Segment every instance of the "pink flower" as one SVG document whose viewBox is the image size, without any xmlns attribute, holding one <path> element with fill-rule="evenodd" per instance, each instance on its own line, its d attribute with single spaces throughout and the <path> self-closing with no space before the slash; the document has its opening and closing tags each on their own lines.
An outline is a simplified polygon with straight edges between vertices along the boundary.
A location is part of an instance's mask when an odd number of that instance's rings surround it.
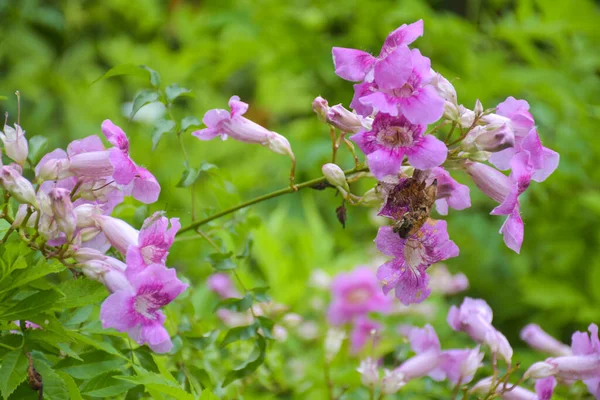
<svg viewBox="0 0 600 400">
<path fill-rule="evenodd" d="M 154 264 L 137 274 L 133 281 L 131 290 L 119 290 L 110 295 L 102 304 L 100 318 L 104 328 L 114 328 L 121 332 L 127 332 L 139 345 L 148 344 L 151 349 L 158 353 L 166 353 L 173 347 L 168 333 L 163 326 L 165 316 L 160 309 L 172 301 L 188 287 L 177 278 L 175 269 L 168 269 L 162 265 Z"/>
<path fill-rule="evenodd" d="M 545 378 L 536 380 L 535 387 L 536 394 L 538 395 L 538 400 L 550 400 L 552 397 L 553 391 L 557 383 L 555 377 L 549 377 Z"/>
<path fill-rule="evenodd" d="M 471 207 L 470 190 L 468 186 L 459 183 L 451 177 L 451 176 L 443 167 L 437 167 L 432 169 L 429 176 L 426 181 L 427 185 L 431 185 L 435 179 L 437 181 L 436 210 L 441 215 L 448 215 L 448 208 L 450 207 L 456 210 L 462 210 Z"/>
<path fill-rule="evenodd" d="M 368 267 L 358 267 L 353 272 L 339 274 L 333 281 L 331 285 L 332 300 L 327 313 L 328 320 L 333 325 L 340 325 L 349 322 L 358 317 L 363 316 L 370 312 L 387 312 L 390 308 L 391 304 L 388 298 L 382 294 L 375 274 Z"/>
<path fill-rule="evenodd" d="M 219 135 L 224 140 L 229 136 L 236 140 L 247 143 L 259 144 L 264 146 L 277 153 L 287 155 L 294 158 L 290 145 L 286 138 L 259 125 L 243 116 L 248 109 L 248 104 L 241 101 L 238 96 L 232 96 L 229 101 L 231 112 L 223 109 L 216 109 L 210 110 L 204 115 L 203 122 L 207 128 L 193 132 L 192 134 L 201 140 L 210 140 Z"/>
<path fill-rule="evenodd" d="M 174 241 L 175 235 L 181 226 L 178 218 L 167 219 L 160 212 L 156 212 L 150 217 L 145 220 L 134 244 L 129 245 L 126 251 L 126 258 L 128 269 L 139 272 L 148 266 L 154 264 L 164 264 L 166 260 L 169 250 Z M 172 225 L 169 229 L 169 223 Z"/>
<path fill-rule="evenodd" d="M 68 240 L 71 240 L 75 231 L 77 223 L 73 205 L 70 198 L 70 191 L 65 189 L 57 188 L 51 190 L 49 193 L 52 211 L 59 229 L 62 232 L 66 234 Z"/>
<path fill-rule="evenodd" d="M 4 125 L 4 132 L 0 132 L 0 139 L 3 142 L 6 155 L 18 164 L 24 166 L 28 156 L 28 143 L 23 130 L 19 125 L 15 124 L 15 129 L 7 125 Z"/>
<path fill-rule="evenodd" d="M 567 356 L 573 354 L 570 348 L 545 332 L 538 324 L 529 324 L 521 330 L 520 336 L 522 340 L 526 342 L 529 346 L 538 351 L 548 353 L 554 356 Z"/>
<path fill-rule="evenodd" d="M 383 114 L 377 114 L 370 131 L 363 130 L 351 137 L 366 155 L 370 169 L 377 179 L 381 179 L 385 176 L 399 174 L 405 154 L 410 164 L 419 169 L 427 169 L 437 167 L 445 161 L 447 154 L 447 149 L 444 143 L 432 135 L 423 135 L 427 126 L 412 124 L 405 116 L 393 117 Z"/>
<path fill-rule="evenodd" d="M 389 34 L 385 41 L 378 58 L 374 57 L 368 53 L 354 49 L 335 47 L 332 50 L 333 59 L 335 68 L 335 73 L 342 78 L 347 80 L 356 82 L 364 80 L 372 81 L 372 71 L 374 66 L 377 62 L 382 60 L 396 48 L 409 45 L 419 37 L 423 35 L 423 20 L 418 21 L 409 25 L 404 24 Z"/>
<path fill-rule="evenodd" d="M 137 245 L 139 232 L 124 221 L 117 218 L 104 215 L 97 215 L 93 217 L 99 229 L 101 229 L 104 234 L 113 247 L 115 247 L 121 254 L 126 255 L 129 247 Z"/>
<path fill-rule="evenodd" d="M 239 292 L 235 288 L 228 274 L 220 272 L 211 275 L 207 280 L 207 284 L 210 290 L 214 292 L 223 299 L 235 297 L 240 297 Z"/>
<path fill-rule="evenodd" d="M 379 333 L 382 328 L 381 324 L 364 316 L 359 316 L 354 320 L 352 330 L 350 334 L 351 351 L 355 354 L 359 352 L 371 338 L 376 343 L 379 339 Z"/>
<path fill-rule="evenodd" d="M 26 203 L 38 208 L 40 207 L 37 200 L 35 191 L 30 181 L 23 177 L 21 173 L 21 168 L 16 164 L 12 164 L 7 166 L 2 166 L 0 169 L 0 186 L 9 193 L 17 200 L 22 203 Z"/>
<path fill-rule="evenodd" d="M 429 296 L 431 290 L 428 286 L 428 277 L 426 270 L 429 266 L 437 262 L 458 256 L 459 250 L 455 243 L 450 240 L 447 231 L 447 223 L 443 221 L 428 220 L 420 231 L 406 239 L 400 238 L 398 234 L 394 233 L 392 227 L 386 226 L 380 228 L 375 241 L 378 250 L 385 255 L 394 257 L 394 259 L 380 266 L 376 276 L 383 282 L 383 290 L 385 294 L 394 289 L 396 297 L 404 304 L 420 303 Z"/>
<path fill-rule="evenodd" d="M 455 385 L 459 383 L 464 384 L 471 382 L 477 370 L 481 365 L 484 355 L 480 350 L 479 347 L 472 349 L 458 349 L 446 350 L 442 352 L 438 368 L 444 373 L 444 377 Z"/>
<path fill-rule="evenodd" d="M 448 323 L 453 330 L 466 332 L 474 341 L 487 344 L 493 353 L 499 354 L 505 359 L 507 363 L 511 360 L 513 352 L 511 347 L 505 336 L 500 332 L 495 329 L 491 323 L 493 314 L 491 309 L 484 300 L 466 297 L 463 301 L 460 307 L 452 306 L 449 311 L 447 319 Z"/>
<path fill-rule="evenodd" d="M 105 285 L 108 290 L 112 293 L 123 290 L 128 291 L 132 290 L 131 285 L 125 274 L 127 266 L 122 262 L 112 257 L 108 256 L 97 250 L 89 248 L 81 248 L 76 251 L 73 256 L 76 260 L 81 268 L 82 272 L 90 279 L 98 281 Z"/>
<path fill-rule="evenodd" d="M 433 292 L 436 292 L 448 295 L 452 295 L 468 289 L 469 285 L 468 278 L 463 273 L 459 273 L 452 275 L 448 270 L 446 266 L 438 263 L 430 273 L 430 286 Z"/>
<path fill-rule="evenodd" d="M 519 253 L 524 237 L 524 225 L 520 215 L 520 206 L 518 201 L 519 191 L 523 192 L 525 184 L 528 185 L 526 176 L 520 178 L 515 175 L 512 177 L 517 179 L 516 182 L 499 171 L 485 164 L 474 162 L 465 163 L 467 173 L 471 176 L 477 187 L 489 197 L 502 204 L 491 212 L 497 214 L 508 212 L 508 216 L 505 221 L 500 230 L 503 235 L 504 243 L 512 250 Z"/>
<path fill-rule="evenodd" d="M 429 124 L 438 120 L 444 114 L 444 100 L 437 92 L 432 84 L 435 74 L 431 68 L 430 61 L 427 57 L 422 56 L 418 49 L 409 50 L 408 47 L 403 46 L 397 48 L 383 60 L 374 66 L 374 81 L 366 86 L 356 87 L 358 93 L 355 98 L 357 101 L 368 108 L 356 110 L 360 113 L 370 110 L 376 110 L 393 116 L 404 115 L 412 124 Z"/>
</svg>

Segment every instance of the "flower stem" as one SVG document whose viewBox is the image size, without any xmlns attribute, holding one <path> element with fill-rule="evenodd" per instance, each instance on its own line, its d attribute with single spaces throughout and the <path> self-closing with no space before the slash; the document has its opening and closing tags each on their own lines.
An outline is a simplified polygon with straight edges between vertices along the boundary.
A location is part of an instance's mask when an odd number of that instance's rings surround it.
<svg viewBox="0 0 600 400">
<path fill-rule="evenodd" d="M 295 185 L 295 189 L 289 186 L 255 198 L 222 211 L 201 220 L 195 222 L 179 230 L 177 236 L 186 232 L 193 230 L 198 227 L 206 224 L 214 220 L 232 213 L 239 210 L 258 203 L 277 197 L 290 193 L 293 193 L 302 189 L 311 187 L 328 181 L 324 176 L 319 178 L 314 179 Z M 365 166 L 360 166 L 344 171 L 345 175 L 347 175 L 358 172 L 363 172 L 369 169 Z"/>
</svg>

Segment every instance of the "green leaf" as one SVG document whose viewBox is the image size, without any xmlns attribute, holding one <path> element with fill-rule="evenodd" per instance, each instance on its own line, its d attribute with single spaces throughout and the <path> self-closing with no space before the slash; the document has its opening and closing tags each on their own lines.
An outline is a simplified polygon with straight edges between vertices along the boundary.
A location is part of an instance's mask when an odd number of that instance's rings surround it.
<svg viewBox="0 0 600 400">
<path fill-rule="evenodd" d="M 213 384 L 209 375 L 205 370 L 198 367 L 194 365 L 190 365 L 188 368 L 191 374 L 201 385 L 204 389 L 211 389 L 213 388 Z"/>
<path fill-rule="evenodd" d="M 36 351 L 31 353 L 34 360 L 34 367 L 39 372 L 42 377 L 43 387 L 43 393 L 44 399 L 51 400 L 70 400 L 69 392 L 65 383 L 62 379 L 51 367 L 47 361 L 46 361 L 41 353 Z"/>
<path fill-rule="evenodd" d="M 0 237 L 4 237 L 4 236 L 10 227 L 12 225 L 5 220 L 3 219 L 1 220 L 0 221 Z"/>
<path fill-rule="evenodd" d="M 88 279 L 77 279 L 64 281 L 57 287 L 65 294 L 65 299 L 63 302 L 62 307 L 69 308 L 81 307 L 90 304 L 98 304 L 107 297 L 107 291 L 105 287 L 98 282 Z"/>
<path fill-rule="evenodd" d="M 234 381 L 245 377 L 253 373 L 264 361 L 266 349 L 266 343 L 264 339 L 260 335 L 256 343 L 256 347 L 246 362 L 227 374 L 224 381 L 222 386 L 224 387 Z"/>
<path fill-rule="evenodd" d="M 150 76 L 150 82 L 152 86 L 157 87 L 161 84 L 161 79 L 159 73 L 145 65 L 141 65 L 140 67 L 148 72 Z"/>
<path fill-rule="evenodd" d="M 262 328 L 262 332 L 265 337 L 269 339 L 273 339 L 272 328 L 273 330 L 274 323 L 273 321 L 266 317 L 262 316 L 258 316 L 257 321 L 258 325 Z"/>
<path fill-rule="evenodd" d="M 192 116 L 188 116 L 182 119 L 180 124 L 181 126 L 181 130 L 185 132 L 188 128 L 193 127 L 197 127 L 201 126 L 201 123 L 196 117 Z"/>
<path fill-rule="evenodd" d="M 68 391 L 69 399 L 72 400 L 83 400 L 78 386 L 70 375 L 62 371 L 56 371 L 57 373 L 62 379 Z"/>
<path fill-rule="evenodd" d="M 36 165 L 42 157 L 46 152 L 48 145 L 48 139 L 43 136 L 37 135 L 29 138 L 28 143 L 29 150 L 28 155 L 29 159 L 33 165 Z"/>
<path fill-rule="evenodd" d="M 201 395 L 200 394 L 199 400 L 219 400 L 219 397 L 218 397 L 211 392 L 207 390 L 204 390 Z"/>
<path fill-rule="evenodd" d="M 6 96 L 0 96 L 0 101 L 4 101 L 8 99 L 8 97 Z"/>
<path fill-rule="evenodd" d="M 252 306 L 253 302 L 253 296 L 249 293 L 242 298 L 229 298 L 222 301 L 217 304 L 216 309 L 224 308 L 232 311 L 241 312 L 248 310 Z"/>
<path fill-rule="evenodd" d="M 26 379 L 27 373 L 28 361 L 22 349 L 16 349 L 5 354 L 2 360 L 2 364 L 0 368 L 0 391 L 6 400 L 9 396 L 22 381 Z"/>
<path fill-rule="evenodd" d="M 11 275 L 10 279 L 3 281 L 0 285 L 0 293 L 3 293 L 9 290 L 20 287 L 49 274 L 59 272 L 65 269 L 65 266 L 61 263 L 55 260 L 48 260 L 41 258 L 38 262 L 23 269 Z"/>
<path fill-rule="evenodd" d="M 144 385 L 145 387 L 173 397 L 179 400 L 193 400 L 194 397 L 181 388 L 177 383 L 165 378 L 161 375 L 146 371 L 144 373 L 136 376 L 115 376 L 114 378 L 136 384 Z"/>
<path fill-rule="evenodd" d="M 236 327 L 229 330 L 226 335 L 221 344 L 221 346 L 225 346 L 231 343 L 242 340 L 247 340 L 256 336 L 257 334 L 257 330 L 258 326 L 256 324 L 252 324 L 252 325 Z"/>
<path fill-rule="evenodd" d="M 150 78 L 150 71 L 144 66 L 140 66 L 132 64 L 121 64 L 114 67 L 109 70 L 104 74 L 92 82 L 91 85 L 108 78 L 116 76 L 128 75 L 141 77 L 146 78 Z"/>
<path fill-rule="evenodd" d="M 254 297 L 257 302 L 269 302 L 271 299 L 269 295 L 267 293 L 269 289 L 268 285 L 267 287 L 258 287 L 251 289 L 252 294 L 253 293 Z"/>
<path fill-rule="evenodd" d="M 191 90 L 180 86 L 177 84 L 168 85 L 165 91 L 168 102 L 168 103 L 172 103 L 176 98 L 184 96 L 191 97 L 195 97 L 195 96 Z"/>
<path fill-rule="evenodd" d="M 159 120 L 156 124 L 152 136 L 152 151 L 155 150 L 163 135 L 163 134 L 172 132 L 177 124 L 171 120 Z"/>
<path fill-rule="evenodd" d="M 209 254 L 208 259 L 209 257 L 209 262 L 216 270 L 223 271 L 231 270 L 236 268 L 235 264 L 232 260 L 233 252 L 230 252 L 224 253 L 213 253 Z"/>
<path fill-rule="evenodd" d="M 133 99 L 132 109 L 130 114 L 129 119 L 132 120 L 139 110 L 145 105 L 155 101 L 159 98 L 159 93 L 154 90 L 144 90 L 139 92 L 137 96 Z"/>
<path fill-rule="evenodd" d="M 86 382 L 81 388 L 81 393 L 88 396 L 95 397 L 106 398 L 119 395 L 126 392 L 137 384 L 115 378 L 114 375 L 117 375 L 113 372 L 109 372 L 98 376 Z"/>
<path fill-rule="evenodd" d="M 74 339 L 92 346 L 97 349 L 105 352 L 111 354 L 121 357 L 123 359 L 128 361 L 128 358 L 123 355 L 114 348 L 110 343 L 103 341 L 97 340 L 93 338 L 86 335 L 81 334 L 74 331 L 70 331 L 70 336 Z"/>
<path fill-rule="evenodd" d="M 87 380 L 107 372 L 120 369 L 124 364 L 124 360 L 118 358 L 108 357 L 104 351 L 93 351 L 82 355 L 81 354 L 82 361 L 80 362 L 74 360 L 64 361 L 56 365 L 56 368 L 67 373 L 77 379 Z"/>
<path fill-rule="evenodd" d="M 48 290 L 35 293 L 22 300 L 0 313 L 0 320 L 18 320 L 29 319 L 36 316 L 42 312 L 52 308 L 57 302 L 63 298 L 63 295 L 59 292 L 55 290 Z"/>
<path fill-rule="evenodd" d="M 179 182 L 178 182 L 176 186 L 182 188 L 191 186 L 198 178 L 200 174 L 199 170 L 195 168 L 188 167 L 183 172 Z"/>
</svg>

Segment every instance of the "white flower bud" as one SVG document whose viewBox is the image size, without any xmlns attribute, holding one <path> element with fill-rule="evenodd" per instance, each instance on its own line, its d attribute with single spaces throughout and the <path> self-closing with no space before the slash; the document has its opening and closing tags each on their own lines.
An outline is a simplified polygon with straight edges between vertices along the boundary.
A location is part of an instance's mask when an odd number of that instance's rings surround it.
<svg viewBox="0 0 600 400">
<path fill-rule="evenodd" d="M 35 191 L 31 183 L 25 178 L 21 174 L 18 170 L 12 166 L 3 166 L 0 170 L 0 185 L 7 191 L 17 200 L 20 202 L 29 204 L 39 209 L 39 206 L 36 197 Z"/>
<path fill-rule="evenodd" d="M 345 338 L 345 332 L 338 328 L 332 327 L 328 329 L 325 339 L 324 348 L 325 346 L 325 353 L 327 362 L 331 362 L 331 361 L 339 351 L 341 347 L 342 343 Z"/>
<path fill-rule="evenodd" d="M 361 383 L 368 387 L 374 387 L 378 384 L 380 380 L 378 368 L 377 363 L 371 358 L 369 357 L 364 360 L 362 360 L 358 369 L 357 370 L 361 375 Z"/>
<path fill-rule="evenodd" d="M 325 177 L 329 183 L 337 188 L 346 192 L 350 191 L 345 175 L 341 168 L 335 164 L 331 163 L 327 163 L 322 166 L 322 171 Z"/>
<path fill-rule="evenodd" d="M 0 132 L 0 139 L 3 141 L 5 150 L 7 156 L 20 165 L 23 166 L 27 160 L 28 152 L 28 143 L 25 137 L 25 133 L 19 125 L 15 124 L 15 129 L 7 125 L 4 125 L 4 133 Z"/>
</svg>

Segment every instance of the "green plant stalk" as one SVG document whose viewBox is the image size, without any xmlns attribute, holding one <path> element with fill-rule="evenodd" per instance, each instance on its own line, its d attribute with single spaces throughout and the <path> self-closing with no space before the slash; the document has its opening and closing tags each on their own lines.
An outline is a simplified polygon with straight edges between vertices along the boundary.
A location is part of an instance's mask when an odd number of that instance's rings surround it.
<svg viewBox="0 0 600 400">
<path fill-rule="evenodd" d="M 221 217 L 225 216 L 239 210 L 258 203 L 290 193 L 293 193 L 302 189 L 311 187 L 321 183 L 327 182 L 325 176 L 297 184 L 294 188 L 288 186 L 288 187 L 260 196 L 248 201 L 227 209 L 186 226 L 179 230 L 176 236 L 180 235 Z M 358 172 L 363 172 L 369 170 L 365 165 L 360 167 L 357 167 L 344 171 L 344 174 L 347 175 Z"/>
</svg>

